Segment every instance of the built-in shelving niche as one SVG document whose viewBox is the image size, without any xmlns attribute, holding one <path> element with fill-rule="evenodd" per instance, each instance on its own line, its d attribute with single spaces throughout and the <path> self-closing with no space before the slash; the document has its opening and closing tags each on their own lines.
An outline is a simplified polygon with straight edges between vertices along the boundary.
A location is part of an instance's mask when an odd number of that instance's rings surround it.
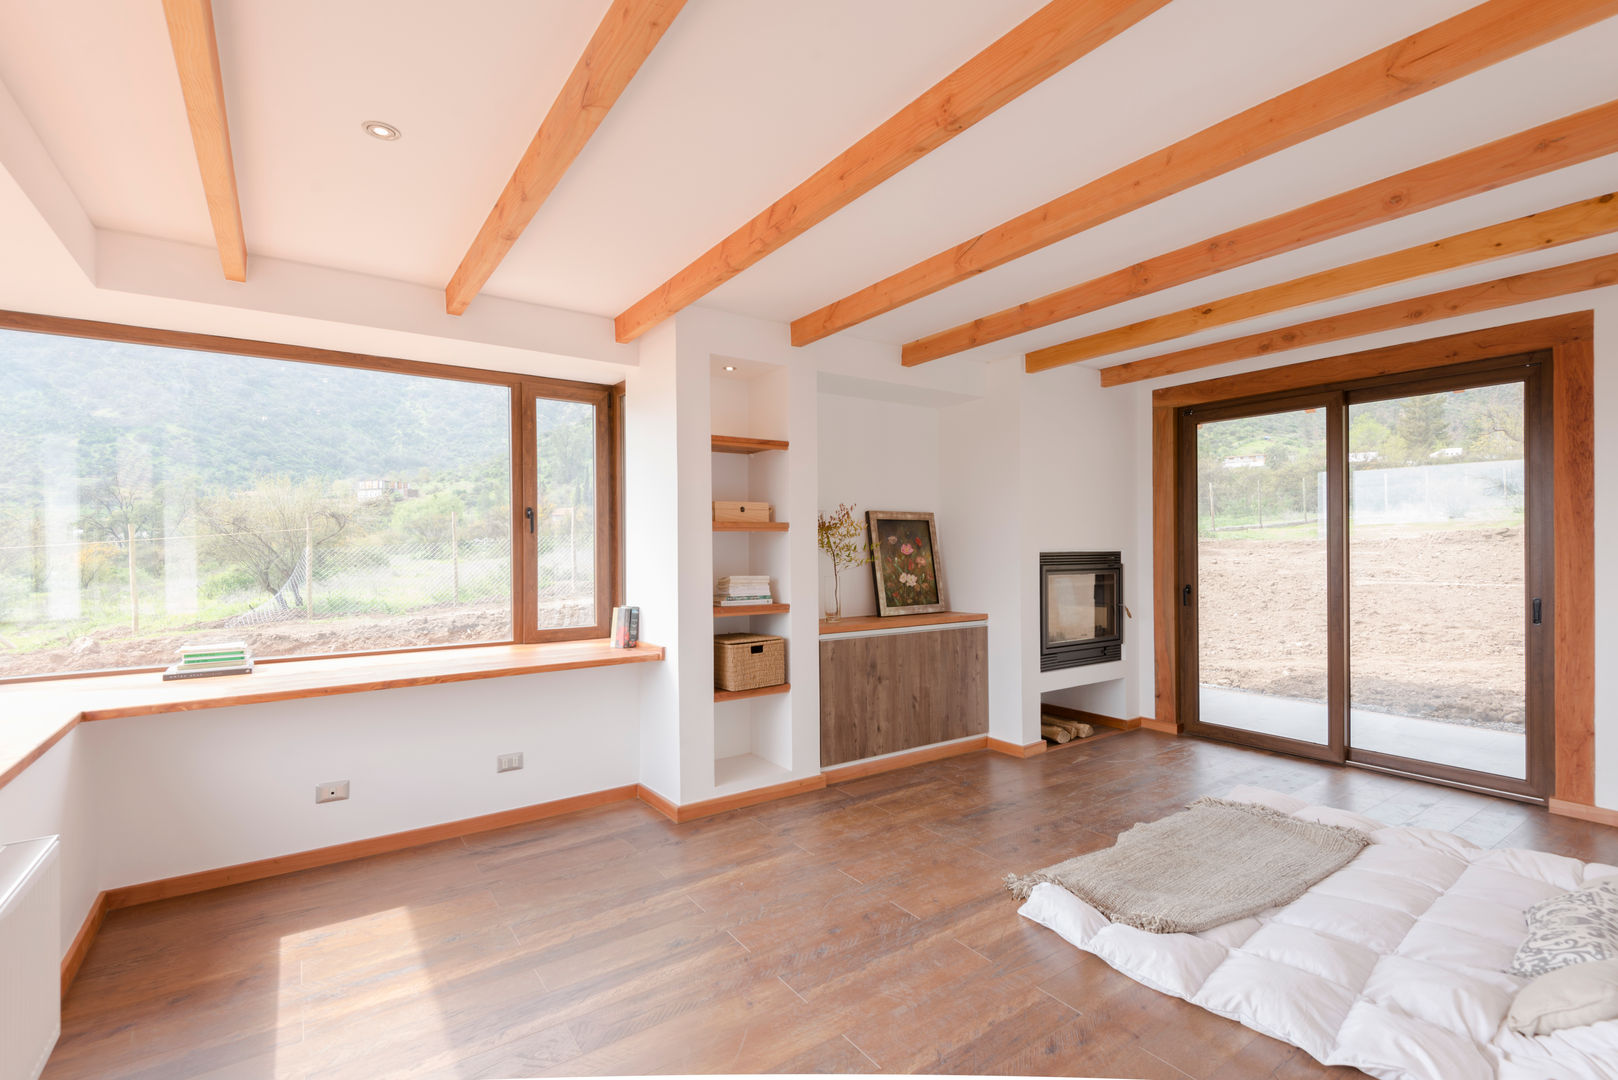
<svg viewBox="0 0 1618 1080">
<path fill-rule="evenodd" d="M 755 610 L 714 609 L 715 633 L 744 632 L 779 634 L 787 637 L 788 684 L 739 692 L 714 691 L 714 784 L 716 793 L 740 791 L 786 781 L 792 776 L 792 700 L 790 681 L 795 644 L 787 630 L 792 587 L 787 541 L 792 522 L 777 520 L 759 523 L 713 523 L 713 579 L 729 574 L 769 574 L 775 602 Z M 769 502 L 780 519 L 787 499 L 787 462 L 791 449 L 786 436 L 788 378 L 786 370 L 741 365 L 738 372 L 715 371 L 712 382 L 712 500 Z"/>
</svg>

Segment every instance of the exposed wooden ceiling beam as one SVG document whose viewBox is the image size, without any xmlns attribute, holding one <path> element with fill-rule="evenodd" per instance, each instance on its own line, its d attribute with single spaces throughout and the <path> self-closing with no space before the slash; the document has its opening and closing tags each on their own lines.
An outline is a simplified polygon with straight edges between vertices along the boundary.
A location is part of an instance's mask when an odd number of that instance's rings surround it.
<svg viewBox="0 0 1618 1080">
<path fill-rule="evenodd" d="M 446 288 L 446 310 L 453 315 L 461 315 L 511 249 L 601 123 L 682 8 L 686 0 L 614 0 L 610 6 Z"/>
<path fill-rule="evenodd" d="M 1222 174 L 1609 17 L 1618 14 L 1618 0 L 1490 0 L 1220 122 L 792 322 L 793 344 L 811 343 Z"/>
<path fill-rule="evenodd" d="M 1618 284 L 1618 254 L 1611 254 L 1383 305 L 1105 368 L 1100 373 L 1102 386 L 1109 387 L 1185 372 L 1230 362 L 1445 319 Z"/>
<path fill-rule="evenodd" d="M 1206 239 L 1084 283 L 905 344 L 901 353 L 904 366 L 914 366 L 1092 312 L 1129 300 L 1562 168 L 1618 152 L 1618 101 L 1614 101 Z"/>
<path fill-rule="evenodd" d="M 1162 7 L 1169 0 L 1053 0 L 900 110 L 842 153 L 616 318 L 616 340 L 626 343 L 697 300 L 1015 98 Z"/>
<path fill-rule="evenodd" d="M 1026 371 L 1036 372 L 1153 344 L 1288 309 L 1339 298 L 1416 278 L 1525 252 L 1549 248 L 1618 232 L 1618 195 L 1608 194 L 1338 267 L 1027 353 Z"/>
<path fill-rule="evenodd" d="M 229 281 L 246 281 L 246 247 L 228 126 L 211 0 L 163 0 L 163 6 L 209 213 L 224 275 Z"/>
</svg>

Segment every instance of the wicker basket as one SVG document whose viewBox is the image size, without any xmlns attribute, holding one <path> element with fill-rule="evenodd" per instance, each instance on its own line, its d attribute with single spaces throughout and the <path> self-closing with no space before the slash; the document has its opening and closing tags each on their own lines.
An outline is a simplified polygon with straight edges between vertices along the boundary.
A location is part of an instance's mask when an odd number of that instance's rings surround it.
<svg viewBox="0 0 1618 1080">
<path fill-rule="evenodd" d="M 780 636 L 743 633 L 715 634 L 715 684 L 718 689 L 730 691 L 748 690 L 778 685 L 786 682 L 786 641 Z"/>
</svg>

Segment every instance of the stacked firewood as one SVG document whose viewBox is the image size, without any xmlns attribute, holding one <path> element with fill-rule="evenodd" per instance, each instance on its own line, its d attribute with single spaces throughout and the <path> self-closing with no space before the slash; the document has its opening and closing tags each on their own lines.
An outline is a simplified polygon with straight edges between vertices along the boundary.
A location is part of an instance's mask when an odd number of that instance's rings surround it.
<svg viewBox="0 0 1618 1080">
<path fill-rule="evenodd" d="M 1041 730 L 1042 736 L 1060 745 L 1070 741 L 1089 737 L 1094 734 L 1094 729 L 1091 725 L 1071 719 L 1058 717 L 1048 714 L 1041 714 Z"/>
</svg>

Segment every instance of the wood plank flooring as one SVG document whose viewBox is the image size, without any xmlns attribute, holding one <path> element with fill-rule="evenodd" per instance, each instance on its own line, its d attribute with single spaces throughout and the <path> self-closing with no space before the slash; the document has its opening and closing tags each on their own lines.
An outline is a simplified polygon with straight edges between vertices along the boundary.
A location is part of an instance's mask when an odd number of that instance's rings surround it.
<svg viewBox="0 0 1618 1080">
<path fill-rule="evenodd" d="M 1140 730 L 1022 760 L 984 752 L 943 760 L 677 826 L 633 802 L 112 913 L 64 1004 L 63 1034 L 45 1078 L 458 1078 L 690 1072 L 926 1072 L 1229 1080 L 1349 1077 L 1359 1073 L 1321 1067 L 1301 1051 L 1137 985 L 1020 917 L 999 878 L 1107 844 L 1123 829 L 1240 782 L 1268 786 L 1398 823 L 1450 829 L 1482 845 L 1534 847 L 1618 863 L 1618 830 L 1552 816 L 1537 808 L 1405 780 Z"/>
</svg>

